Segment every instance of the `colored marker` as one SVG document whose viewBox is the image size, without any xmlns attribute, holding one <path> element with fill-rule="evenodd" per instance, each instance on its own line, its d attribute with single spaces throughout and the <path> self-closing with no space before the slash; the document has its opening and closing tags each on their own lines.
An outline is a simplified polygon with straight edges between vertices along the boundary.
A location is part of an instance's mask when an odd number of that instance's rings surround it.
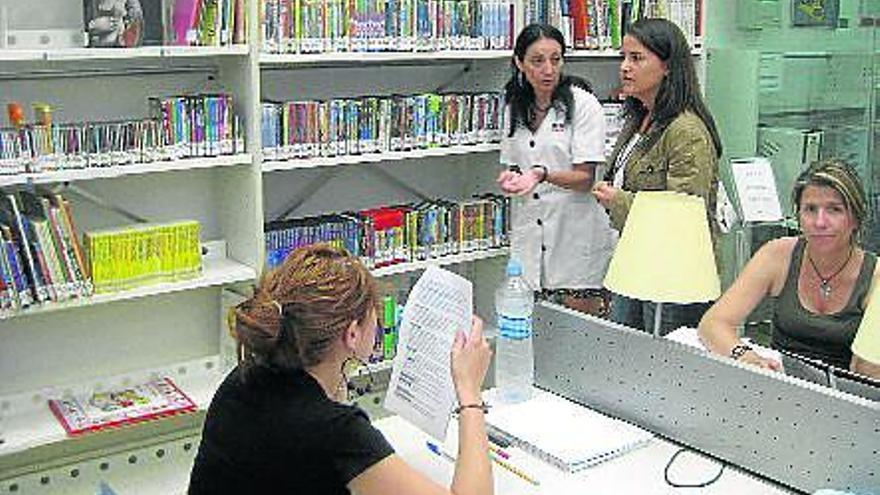
<svg viewBox="0 0 880 495">
<path fill-rule="evenodd" d="M 539 481 L 530 476 L 523 471 L 517 467 L 506 461 L 497 456 L 489 454 L 494 462 L 503 468 L 522 479 L 535 486 L 540 485 Z"/>
<path fill-rule="evenodd" d="M 510 455 L 505 451 L 500 448 L 495 446 L 491 444 L 489 444 L 489 450 L 505 460 L 510 458 Z"/>
<path fill-rule="evenodd" d="M 443 450 L 437 445 L 429 441 L 426 441 L 426 445 L 429 450 L 439 456 L 451 462 L 455 463 L 455 457 L 454 457 Z"/>
</svg>

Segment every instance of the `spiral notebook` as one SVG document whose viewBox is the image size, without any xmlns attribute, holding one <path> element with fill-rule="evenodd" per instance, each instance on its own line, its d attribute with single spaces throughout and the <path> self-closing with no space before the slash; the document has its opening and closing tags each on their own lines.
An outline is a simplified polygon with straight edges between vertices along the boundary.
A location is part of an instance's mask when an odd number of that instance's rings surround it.
<svg viewBox="0 0 880 495">
<path fill-rule="evenodd" d="M 518 404 L 500 407 L 493 410 L 487 416 L 489 430 L 509 441 L 514 445 L 567 472 L 576 472 L 645 445 L 653 438 L 653 434 L 639 427 L 603 414 L 548 392 L 536 391 L 532 398 Z"/>
</svg>

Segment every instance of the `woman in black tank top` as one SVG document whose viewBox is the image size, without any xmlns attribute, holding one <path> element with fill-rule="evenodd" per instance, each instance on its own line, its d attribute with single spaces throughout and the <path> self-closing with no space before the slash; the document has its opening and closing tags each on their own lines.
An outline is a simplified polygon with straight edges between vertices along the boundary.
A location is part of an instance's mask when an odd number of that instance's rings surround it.
<svg viewBox="0 0 880 495">
<path fill-rule="evenodd" d="M 876 256 L 860 247 L 860 232 L 867 216 L 867 202 L 861 181 L 853 169 L 840 160 L 827 160 L 814 164 L 799 176 L 795 184 L 792 197 L 802 232 L 801 236 L 776 239 L 767 243 L 757 251 L 734 283 L 704 316 L 699 325 L 699 334 L 706 346 L 714 352 L 766 368 L 779 369 L 779 362 L 759 355 L 739 339 L 736 329 L 765 297 L 775 298 L 772 347 L 874 376 L 880 376 L 880 363 L 872 363 L 853 355 L 850 349 L 865 310 L 868 292 L 880 277 L 876 273 Z"/>
</svg>

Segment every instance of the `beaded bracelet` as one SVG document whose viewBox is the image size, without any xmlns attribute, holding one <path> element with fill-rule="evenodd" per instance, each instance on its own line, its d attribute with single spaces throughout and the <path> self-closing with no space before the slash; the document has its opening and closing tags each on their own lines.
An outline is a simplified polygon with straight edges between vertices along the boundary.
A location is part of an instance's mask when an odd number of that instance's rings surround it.
<svg viewBox="0 0 880 495">
<path fill-rule="evenodd" d="M 752 350 L 753 350 L 751 346 L 747 345 L 748 344 L 739 343 L 732 348 L 729 354 L 730 357 L 735 360 L 739 360 L 743 355 Z"/>
<path fill-rule="evenodd" d="M 479 409 L 484 413 L 488 413 L 488 411 L 491 406 L 484 401 L 480 403 L 468 404 L 460 405 L 453 410 L 454 414 L 458 415 L 465 409 Z"/>
</svg>

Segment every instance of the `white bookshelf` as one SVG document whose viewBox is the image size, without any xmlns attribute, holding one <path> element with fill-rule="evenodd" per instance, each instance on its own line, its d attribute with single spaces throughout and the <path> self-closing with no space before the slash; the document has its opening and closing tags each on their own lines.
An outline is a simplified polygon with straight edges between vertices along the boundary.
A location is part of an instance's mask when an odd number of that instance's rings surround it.
<svg viewBox="0 0 880 495">
<path fill-rule="evenodd" d="M 339 166 L 421 159 L 481 153 L 496 152 L 500 149 L 497 143 L 481 143 L 483 144 L 463 145 L 380 153 L 369 153 L 354 155 L 341 155 L 333 157 L 319 157 L 303 159 L 278 160 L 264 161 L 263 166 L 263 172 L 274 172 L 288 170 Z"/>
<path fill-rule="evenodd" d="M 469 252 L 438 257 L 420 261 L 394 264 L 370 270 L 372 274 L 377 277 L 385 277 L 405 273 L 426 269 L 430 266 L 445 266 L 503 257 L 509 255 L 509 249 L 507 247 L 482 250 L 477 250 Z"/>
<path fill-rule="evenodd" d="M 152 284 L 132 289 L 94 295 L 89 297 L 71 299 L 59 302 L 47 302 L 40 304 L 36 304 L 18 311 L 0 314 L 0 320 L 7 320 L 54 312 L 105 304 L 178 292 L 239 283 L 255 280 L 257 276 L 256 271 L 251 267 L 227 258 L 203 260 L 202 274 L 194 278 L 177 281 Z"/>
<path fill-rule="evenodd" d="M 67 61 L 129 60 L 144 59 L 161 59 L 201 57 L 210 58 L 224 56 L 247 56 L 249 52 L 248 45 L 233 45 L 221 47 L 157 46 L 130 48 L 107 49 L 103 48 L 75 48 L 36 50 L 28 50 L 0 49 L 0 61 L 50 61 L 54 62 Z"/>
<path fill-rule="evenodd" d="M 135 217 L 158 223 L 179 220 L 198 220 L 205 253 L 199 276 L 59 302 L 46 302 L 0 316 L 0 374 L 6 378 L 0 386 L 0 493 L 73 494 L 96 493 L 99 480 L 106 480 L 121 493 L 183 493 L 206 407 L 226 371 L 220 368 L 225 307 L 222 294 L 227 287 L 244 290 L 255 282 L 262 268 L 263 222 L 259 136 L 259 77 L 253 44 L 218 47 L 145 47 L 129 49 L 51 48 L 30 50 L 0 49 L 0 89 L 5 101 L 23 105 L 27 122 L 33 121 L 32 102 L 49 103 L 56 123 L 136 120 L 150 116 L 148 98 L 190 94 L 231 94 L 244 130 L 246 152 L 232 155 L 0 176 L 0 186 L 9 191 L 41 185 L 58 189 L 70 203 L 78 232 L 130 225 Z M 168 376 L 199 405 L 199 411 L 69 438 L 48 407 L 47 400 L 69 391 L 92 391 L 136 383 L 155 376 Z M 40 3 L 39 12 L 55 9 L 81 21 L 82 3 L 49 0 Z M 36 6 L 7 2 L 8 8 L 30 13 Z M 250 33 L 256 34 L 256 11 L 249 13 Z"/>
<path fill-rule="evenodd" d="M 0 176 L 0 187 L 28 184 L 44 184 L 85 181 L 146 174 L 215 168 L 245 165 L 251 165 L 253 161 L 252 155 L 248 153 L 211 157 L 204 157 L 123 165 L 77 169 L 63 169 L 46 171 L 38 173 L 28 173 Z"/>
<path fill-rule="evenodd" d="M 204 412 L 226 372 L 220 368 L 219 356 L 215 355 L 189 361 L 172 363 L 163 367 L 134 371 L 129 373 L 28 391 L 0 398 L 4 411 L 0 424 L 5 432 L 0 447 L 0 457 L 53 445 L 68 449 L 76 449 L 75 443 L 90 436 L 76 437 L 69 437 L 59 422 L 46 405 L 48 400 L 87 391 L 104 390 L 127 386 L 155 378 L 169 378 Z M 124 437 L 138 427 L 138 423 L 102 431 L 91 436 L 100 438 L 103 443 L 107 443 L 110 436 Z M 149 420 L 154 426 L 171 418 Z M 176 417 L 178 419 L 192 413 L 187 413 Z"/>
<path fill-rule="evenodd" d="M 341 52 L 306 54 L 280 54 L 260 53 L 260 66 L 273 66 L 323 64 L 391 64 L 401 62 L 418 62 L 431 63 L 441 61 L 455 61 L 503 59 L 509 59 L 511 54 L 508 50 L 445 50 L 430 52 L 426 51 L 420 52 Z"/>
</svg>

